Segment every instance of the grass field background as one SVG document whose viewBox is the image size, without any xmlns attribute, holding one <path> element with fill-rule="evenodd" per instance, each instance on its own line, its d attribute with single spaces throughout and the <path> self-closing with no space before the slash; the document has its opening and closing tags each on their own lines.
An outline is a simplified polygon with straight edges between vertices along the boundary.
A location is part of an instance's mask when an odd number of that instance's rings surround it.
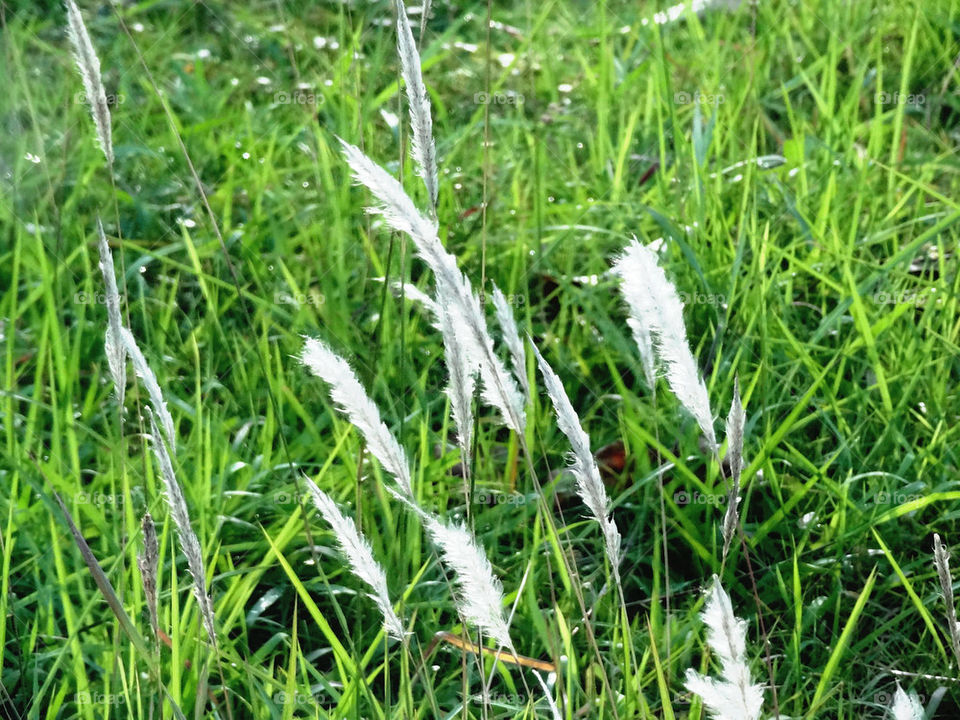
<svg viewBox="0 0 960 720">
<path fill-rule="evenodd" d="M 471 521 L 516 609 L 510 629 L 519 653 L 555 662 L 564 717 L 702 717 L 681 683 L 686 667 L 706 669 L 700 589 L 718 572 L 726 485 L 698 445 L 698 430 L 663 386 L 655 402 L 644 384 L 610 264 L 634 233 L 644 243 L 664 238 L 663 265 L 684 295 L 687 329 L 717 416 L 725 416 L 738 373 L 748 414 L 743 522 L 761 613 L 739 547 L 722 570 L 738 616 L 747 619 L 754 676 L 770 682 L 757 615 L 763 618 L 781 715 L 797 718 L 882 718 L 898 681 L 953 718 L 960 698 L 932 556 L 932 534 L 960 545 L 958 297 L 960 3 L 951 0 L 875 2 L 762 1 L 656 24 L 653 3 L 436 3 L 421 48 L 440 161 L 440 234 L 476 287 L 504 289 L 517 317 L 561 376 L 595 448 L 624 443 L 627 468 L 606 475 L 624 545 L 625 618 L 609 591 L 599 535 L 557 475 L 568 449 L 544 395 L 535 392 L 527 435 L 541 483 L 563 504 L 562 542 L 574 546 L 597 653 L 538 507 L 517 440 L 480 412 Z M 475 658 L 445 644 L 425 656 L 434 632 L 460 630 L 447 581 L 417 521 L 393 502 L 356 432 L 334 411 L 325 387 L 296 361 L 305 334 L 320 337 L 350 360 L 411 457 L 418 497 L 434 511 L 462 518 L 464 499 L 446 397 L 441 338 L 418 308 L 385 292 L 382 276 L 433 287 L 409 243 L 363 211 L 371 196 L 352 184 L 336 135 L 360 146 L 426 203 L 411 162 L 390 3 L 168 2 L 82 3 L 111 103 L 116 163 L 112 179 L 97 145 L 57 3 L 4 3 L 0 151 L 0 394 L 1 715 L 12 718 L 172 717 L 98 590 L 52 497 L 60 494 L 141 632 L 149 632 L 136 560 L 141 514 L 149 508 L 161 532 L 161 625 L 172 641 L 156 650 L 168 693 L 188 716 L 234 718 L 483 717 Z M 209 651 L 137 412 L 146 397 L 131 384 L 121 421 L 102 349 L 106 318 L 95 243 L 98 214 L 112 244 L 131 327 L 159 379 L 177 427 L 177 470 L 203 550 L 218 623 L 219 656 Z M 384 640 L 379 615 L 338 555 L 328 528 L 301 496 L 303 470 L 360 521 L 416 638 L 415 665 Z M 499 666 L 487 717 L 550 716 L 528 671 Z M 663 462 L 672 609 L 666 614 L 657 465 Z"/>
</svg>

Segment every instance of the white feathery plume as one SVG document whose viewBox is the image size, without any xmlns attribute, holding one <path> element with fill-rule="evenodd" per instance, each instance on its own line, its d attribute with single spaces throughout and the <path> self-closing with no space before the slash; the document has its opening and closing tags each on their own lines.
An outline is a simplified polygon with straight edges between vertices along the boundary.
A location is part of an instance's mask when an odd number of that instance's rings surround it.
<svg viewBox="0 0 960 720">
<path fill-rule="evenodd" d="M 431 0 L 424 0 L 422 5 L 419 41 L 422 44 L 427 22 L 428 22 L 432 6 Z"/>
<path fill-rule="evenodd" d="M 925 715 L 924 710 L 917 696 L 913 693 L 907 694 L 898 684 L 891 710 L 894 720 L 924 720 Z"/>
<path fill-rule="evenodd" d="M 502 332 L 503 341 L 506 346 L 510 356 L 514 377 L 518 382 L 525 398 L 529 399 L 530 391 L 526 370 L 526 357 L 524 345 L 519 333 L 514 314 L 510 308 L 506 297 L 494 283 L 492 297 L 496 316 Z"/>
<path fill-rule="evenodd" d="M 648 387 L 651 391 L 655 391 L 656 383 L 656 358 L 648 320 L 633 305 L 622 290 L 628 305 L 629 312 L 626 324 L 631 328 L 632 335 L 637 346 L 645 379 Z M 614 272 L 618 272 L 619 268 L 615 265 Z"/>
<path fill-rule="evenodd" d="M 164 432 L 167 442 L 173 451 L 175 437 L 173 421 L 164 399 L 155 375 L 138 346 L 134 337 L 127 328 L 121 327 L 119 332 L 122 343 L 133 364 L 136 374 L 143 381 L 155 413 L 159 416 L 160 424 Z"/>
<path fill-rule="evenodd" d="M 469 473 L 470 450 L 472 442 L 473 421 L 472 400 L 475 389 L 478 367 L 471 364 L 471 359 L 465 356 L 464 348 L 458 340 L 448 313 L 431 298 L 412 284 L 395 281 L 390 285 L 393 292 L 398 296 L 402 293 L 407 298 L 422 305 L 432 316 L 432 323 L 441 333 L 444 346 L 444 357 L 448 368 L 449 382 L 445 391 L 451 403 L 451 414 L 454 420 L 464 468 Z"/>
<path fill-rule="evenodd" d="M 331 386 L 331 395 L 339 410 L 343 412 L 364 438 L 371 453 L 396 480 L 403 495 L 412 500 L 414 496 L 409 466 L 405 452 L 381 418 L 378 408 L 369 397 L 349 364 L 318 339 L 305 338 L 304 348 L 299 359 L 312 373 Z"/>
<path fill-rule="evenodd" d="M 718 577 L 714 574 L 712 587 L 708 592 L 707 602 L 701 616 L 708 629 L 707 643 L 721 663 L 720 680 L 701 675 L 691 668 L 686 671 L 685 687 L 691 692 L 701 697 L 710 715 L 717 720 L 759 720 L 763 702 L 763 686 L 753 683 L 745 655 L 746 643 L 746 622 L 735 617 L 729 597 L 723 589 Z"/>
<path fill-rule="evenodd" d="M 448 313 L 428 295 L 412 284 L 394 281 L 390 286 L 396 296 L 403 293 L 404 297 L 422 305 L 432 316 L 432 323 L 441 333 L 444 346 L 444 357 L 448 368 L 449 382 L 445 391 L 451 403 L 451 414 L 454 420 L 464 468 L 469 472 L 469 465 L 473 426 L 472 400 L 474 392 L 478 367 L 471 364 L 471 359 L 465 356 L 463 345 L 459 343 Z"/>
<path fill-rule="evenodd" d="M 177 534 L 181 548 L 187 560 L 189 572 L 193 580 L 193 587 L 203 625 L 212 644 L 216 647 L 213 604 L 206 590 L 205 572 L 200 544 L 192 528 L 188 510 L 182 490 L 175 476 L 171 460 L 162 434 L 158 431 L 153 412 L 147 407 L 147 413 L 150 421 L 152 446 L 158 465 L 165 490 L 166 499 L 177 530 Z"/>
<path fill-rule="evenodd" d="M 440 548 L 444 564 L 453 570 L 459 587 L 455 600 L 458 610 L 466 620 L 482 630 L 501 646 L 513 651 L 513 645 L 509 635 L 508 624 L 503 614 L 503 592 L 501 583 L 494 574 L 491 564 L 472 532 L 462 526 L 442 523 L 432 516 L 423 516 L 427 531 L 434 543 Z"/>
<path fill-rule="evenodd" d="M 444 355 L 448 370 L 449 380 L 446 392 L 451 404 L 451 412 L 457 432 L 457 438 L 461 453 L 461 462 L 466 471 L 465 478 L 469 477 L 474 420 L 472 406 L 476 384 L 477 366 L 472 364 L 472 360 L 464 351 L 462 344 L 458 342 L 456 333 L 449 313 L 440 310 L 437 317 L 444 345 Z"/>
<path fill-rule="evenodd" d="M 589 437 L 583 429 L 579 419 L 559 378 L 530 339 L 547 393 L 553 403 L 557 418 L 558 426 L 570 443 L 572 450 L 570 454 L 571 470 L 575 478 L 578 494 L 602 529 L 607 554 L 613 570 L 616 583 L 620 587 L 619 569 L 621 537 L 614 521 L 608 514 L 609 500 L 594 456 L 591 450 Z"/>
<path fill-rule="evenodd" d="M 80 73 L 87 101 L 90 105 L 92 118 L 95 126 L 97 138 L 109 166 L 113 165 L 113 154 L 110 113 L 100 71 L 100 63 L 88 33 L 81 14 L 74 0 L 66 0 L 65 5 L 67 13 L 69 39 L 73 47 L 76 64 Z"/>
<path fill-rule="evenodd" d="M 470 282 L 458 268 L 455 259 L 439 242 L 436 223 L 422 215 L 397 180 L 370 159 L 359 149 L 341 139 L 345 156 L 357 181 L 367 187 L 381 204 L 371 211 L 381 214 L 392 229 L 409 234 L 422 259 L 434 274 L 437 283 L 436 302 L 451 316 L 450 321 L 464 357 L 469 359 L 469 366 L 478 368 L 482 384 L 482 396 L 485 402 L 498 410 L 507 426 L 522 435 L 526 422 L 523 397 L 517 385 L 493 349 L 493 342 L 478 298 L 472 290 Z"/>
<path fill-rule="evenodd" d="M 505 425 L 519 435 L 523 434 L 526 422 L 523 396 L 514 379 L 494 351 L 493 344 L 476 295 L 470 294 L 465 304 L 447 303 L 455 296 L 448 292 L 445 283 L 438 283 L 438 299 L 449 317 L 453 332 L 468 367 L 477 369 L 481 382 L 481 396 L 485 403 L 497 409 Z M 469 291 L 469 282 L 464 287 Z"/>
<path fill-rule="evenodd" d="M 733 396 L 731 406 L 726 423 L 727 455 L 731 472 L 731 489 L 728 497 L 727 506 L 722 529 L 724 544 L 722 558 L 726 558 L 739 519 L 740 483 L 743 464 L 743 452 L 745 417 L 745 413 L 741 400 L 739 389 L 739 378 L 735 377 Z"/>
<path fill-rule="evenodd" d="M 105 301 L 108 321 L 105 337 L 104 347 L 108 365 L 115 388 L 119 405 L 123 407 L 126 382 L 126 354 L 121 337 L 122 322 L 119 295 L 116 282 L 114 262 L 99 216 L 97 222 L 99 241 L 99 267 L 105 283 Z"/>
<path fill-rule="evenodd" d="M 661 364 L 665 367 L 668 384 L 681 403 L 697 421 L 711 450 L 716 452 L 716 439 L 707 391 L 689 347 L 682 311 L 683 305 L 675 287 L 667 278 L 662 268 L 657 263 L 657 254 L 634 239 L 615 263 L 614 270 L 621 279 L 621 291 L 633 319 L 651 330 Z"/>
<path fill-rule="evenodd" d="M 552 720 L 562 720 L 562 715 L 546 683 L 538 672 L 533 671 L 533 674 L 536 678 L 547 700 L 551 713 Z"/>
<path fill-rule="evenodd" d="M 385 632 L 392 637 L 402 641 L 405 635 L 401 621 L 395 612 L 389 597 L 385 572 L 379 563 L 374 559 L 371 546 L 359 531 L 354 521 L 343 514 L 337 504 L 308 477 L 304 476 L 304 480 L 316 506 L 332 529 L 342 552 L 349 562 L 354 574 L 372 589 L 371 597 L 379 608 L 383 616 Z"/>
<path fill-rule="evenodd" d="M 401 62 L 401 71 L 406 87 L 412 135 L 411 154 L 418 166 L 418 171 L 424 182 L 432 208 L 436 207 L 438 192 L 438 176 L 435 146 L 432 131 L 431 107 L 428 94 L 422 77 L 419 53 L 407 18 L 405 4 L 400 0 L 396 0 L 398 45 L 398 52 Z"/>
<path fill-rule="evenodd" d="M 444 249 L 437 236 L 437 224 L 421 214 L 412 200 L 397 180 L 358 148 L 339 137 L 345 157 L 357 181 L 369 189 L 381 204 L 367 211 L 381 214 L 392 229 L 408 234 L 414 242 L 418 252 L 436 277 L 438 283 L 445 281 L 455 287 L 461 284 L 461 276 L 454 259 Z"/>
<path fill-rule="evenodd" d="M 949 552 L 942 543 L 939 534 L 934 533 L 934 560 L 945 604 L 945 612 L 952 649 L 960 666 L 960 625 L 957 618 L 952 583 L 952 578 L 949 565 Z"/>
<path fill-rule="evenodd" d="M 391 281 L 390 288 L 396 297 L 402 296 L 409 300 L 421 305 L 436 319 L 440 313 L 440 309 L 436 302 L 416 286 L 411 283 L 404 283 L 400 281 Z M 378 278 L 377 281 L 383 281 L 383 278 Z"/>
<path fill-rule="evenodd" d="M 466 357 L 461 343 L 457 341 L 457 335 L 449 316 L 432 298 L 416 286 L 396 280 L 389 285 L 395 294 L 403 296 L 423 306 L 432 315 L 433 325 L 440 333 L 443 338 L 443 354 L 449 376 L 446 393 L 450 401 L 450 413 L 457 431 L 457 443 L 460 447 L 463 466 L 469 474 L 470 450 L 473 437 L 473 393 L 476 388 L 476 379 L 478 367 L 471 364 L 470 358 Z"/>
</svg>

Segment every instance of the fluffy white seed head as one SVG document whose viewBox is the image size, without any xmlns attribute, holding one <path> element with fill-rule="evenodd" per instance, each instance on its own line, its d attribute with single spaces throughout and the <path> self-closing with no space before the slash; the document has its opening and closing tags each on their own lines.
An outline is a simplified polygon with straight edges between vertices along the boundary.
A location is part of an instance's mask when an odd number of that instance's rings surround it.
<svg viewBox="0 0 960 720">
<path fill-rule="evenodd" d="M 530 390 L 526 370 L 526 356 L 523 342 L 519 333 L 515 318 L 506 297 L 500 289 L 494 283 L 493 287 L 492 298 L 497 320 L 500 326 L 504 343 L 508 351 L 514 376 L 519 384 L 525 398 L 529 398 Z"/>
<path fill-rule="evenodd" d="M 179 542 L 188 564 L 188 569 L 193 580 L 194 594 L 197 600 L 202 623 L 212 644 L 216 645 L 213 603 L 206 591 L 205 571 L 200 544 L 192 528 L 187 505 L 181 488 L 175 476 L 171 460 L 163 435 L 158 431 L 153 412 L 147 407 L 147 412 L 150 421 L 152 446 L 157 462 L 164 487 L 166 500 L 176 527 Z"/>
<path fill-rule="evenodd" d="M 431 107 L 429 97 L 422 78 L 420 56 L 406 14 L 406 9 L 402 0 L 396 0 L 397 15 L 398 51 L 401 62 L 401 71 L 406 86 L 412 134 L 411 154 L 418 167 L 418 171 L 424 182 L 432 208 L 436 207 L 438 191 L 438 176 L 435 146 L 432 131 Z"/>
<path fill-rule="evenodd" d="M 925 715 L 924 710 L 917 696 L 913 693 L 907 694 L 898 684 L 891 710 L 894 720 L 924 720 Z"/>
<path fill-rule="evenodd" d="M 343 514 L 336 503 L 309 478 L 304 476 L 304 480 L 316 506 L 332 529 L 340 549 L 349 562 L 354 574 L 372 589 L 371 597 L 382 613 L 385 631 L 392 637 L 402 641 L 405 635 L 401 621 L 394 611 L 388 592 L 386 575 L 382 567 L 375 560 L 370 545 L 359 531 L 354 521 Z"/>
<path fill-rule="evenodd" d="M 741 401 L 739 389 L 739 378 L 735 377 L 733 397 L 726 424 L 726 433 L 728 446 L 727 455 L 731 472 L 731 485 L 722 530 L 724 544 L 722 557 L 726 558 L 739 519 L 740 483 L 743 464 L 743 451 L 745 420 L 745 412 Z"/>
<path fill-rule="evenodd" d="M 668 384 L 683 406 L 697 421 L 711 450 L 716 451 L 716 439 L 707 391 L 689 347 L 682 311 L 683 305 L 675 287 L 667 278 L 662 268 L 658 265 L 656 253 L 634 239 L 615 263 L 614 270 L 621 279 L 621 290 L 634 326 L 640 325 L 650 329 L 660 362 L 665 370 Z"/>
<path fill-rule="evenodd" d="M 706 605 L 701 616 L 708 629 L 707 643 L 721 663 L 720 679 L 703 676 L 691 668 L 686 671 L 686 688 L 701 697 L 711 717 L 717 720 L 759 720 L 763 702 L 763 686 L 753 683 L 745 655 L 746 647 L 746 622 L 737 618 L 733 613 L 731 601 L 721 585 L 718 577 L 714 574 L 712 586 L 708 592 Z"/>
<path fill-rule="evenodd" d="M 444 345 L 444 355 L 448 370 L 449 380 L 446 392 L 451 404 L 451 412 L 457 432 L 458 443 L 461 451 L 461 461 L 468 474 L 470 470 L 470 465 L 474 418 L 472 406 L 479 366 L 473 363 L 476 361 L 466 354 L 462 343 L 458 341 L 457 334 L 452 321 L 451 315 L 443 310 L 439 310 L 438 321 Z"/>
<path fill-rule="evenodd" d="M 119 333 L 123 345 L 133 364 L 136 373 L 143 383 L 154 411 L 158 417 L 167 442 L 173 451 L 175 437 L 173 421 L 168 409 L 156 377 L 138 346 L 134 337 L 128 329 L 121 327 Z"/>
<path fill-rule="evenodd" d="M 618 586 L 621 537 L 614 521 L 608 515 L 609 500 L 594 456 L 591 450 L 589 437 L 583 429 L 579 419 L 559 378 L 549 364 L 543 357 L 531 339 L 537 363 L 544 380 L 545 389 L 553 404 L 557 418 L 558 426 L 570 443 L 572 451 L 570 455 L 571 469 L 575 479 L 578 493 L 603 532 L 607 554 Z"/>
<path fill-rule="evenodd" d="M 432 317 L 435 323 L 440 312 L 440 308 L 431 297 L 414 285 L 410 283 L 405 283 L 398 281 L 394 281 L 390 283 L 390 289 L 396 297 L 403 297 L 422 306 Z M 383 278 L 378 278 L 377 281 L 383 281 Z"/>
<path fill-rule="evenodd" d="M 501 583 L 494 574 L 490 562 L 474 536 L 467 528 L 457 525 L 446 525 L 431 517 L 424 517 L 427 531 L 433 541 L 440 549 L 443 563 L 454 572 L 459 590 L 456 596 L 457 608 L 464 618 L 490 636 L 501 646 L 513 651 L 513 646 L 509 634 L 508 624 L 503 614 L 503 592 Z"/>
<path fill-rule="evenodd" d="M 100 63 L 79 10 L 74 0 L 66 0 L 65 4 L 68 24 L 67 30 L 69 39 L 72 45 L 76 64 L 81 76 L 86 99 L 90 106 L 96 132 L 97 139 L 109 166 L 113 164 L 113 152 L 110 113 L 100 71 Z"/>
<path fill-rule="evenodd" d="M 959 666 L 960 664 L 960 624 L 957 619 L 952 582 L 952 577 L 949 565 L 949 552 L 941 541 L 939 534 L 934 534 L 934 560 L 945 605 L 945 612 L 952 649 Z"/>
<path fill-rule="evenodd" d="M 119 405 L 123 407 L 126 382 L 126 353 L 121 336 L 122 320 L 120 309 L 120 300 L 116 282 L 114 261 L 99 217 L 97 223 L 99 246 L 99 268 L 103 277 L 105 286 L 105 302 L 107 313 L 107 324 L 104 347 L 109 369 L 114 385 Z"/>
<path fill-rule="evenodd" d="M 369 397 L 349 364 L 318 339 L 305 338 L 304 348 L 300 357 L 301 363 L 330 386 L 330 393 L 339 410 L 343 412 L 364 438 L 370 451 L 388 473 L 395 478 L 402 494 L 412 500 L 413 494 L 410 470 L 405 452 L 381 418 L 378 408 Z"/>
<path fill-rule="evenodd" d="M 397 281 L 391 284 L 391 288 L 395 294 L 404 296 L 424 307 L 432 317 L 433 325 L 441 332 L 444 348 L 444 356 L 448 371 L 448 385 L 445 391 L 451 403 L 451 412 L 457 432 L 458 443 L 461 450 L 461 460 L 465 469 L 469 474 L 470 450 L 472 443 L 473 421 L 472 403 L 479 367 L 471 364 L 471 359 L 465 355 L 463 344 L 459 341 L 449 314 L 435 301 L 416 287 L 408 283 L 404 284 Z"/>
<path fill-rule="evenodd" d="M 391 228 L 409 235 L 420 257 L 434 273 L 436 284 L 436 303 L 449 313 L 456 340 L 470 366 L 478 368 L 484 401 L 499 411 L 505 425 L 519 434 L 523 432 L 526 422 L 523 397 L 517 385 L 493 349 L 493 343 L 479 299 L 472 289 L 470 282 L 458 268 L 454 257 L 444 249 L 437 236 L 437 225 L 421 214 L 396 179 L 371 160 L 358 148 L 341 140 L 346 158 L 357 180 L 371 191 L 380 204 L 371 211 L 381 214 Z"/>
</svg>

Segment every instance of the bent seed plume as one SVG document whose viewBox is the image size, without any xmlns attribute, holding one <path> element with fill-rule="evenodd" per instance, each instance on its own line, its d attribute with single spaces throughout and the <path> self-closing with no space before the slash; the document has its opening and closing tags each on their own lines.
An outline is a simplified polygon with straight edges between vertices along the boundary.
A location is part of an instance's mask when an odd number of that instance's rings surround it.
<svg viewBox="0 0 960 720">
<path fill-rule="evenodd" d="M 727 448 L 727 455 L 731 472 L 731 487 L 728 497 L 727 506 L 722 529 L 724 544 L 722 557 L 726 559 L 739 519 L 740 485 L 743 463 L 743 450 L 745 419 L 745 413 L 741 400 L 739 389 L 739 378 L 735 377 L 732 403 L 726 423 Z"/>
<path fill-rule="evenodd" d="M 154 411 L 159 418 L 167 442 L 173 452 L 175 438 L 173 421 L 159 386 L 156 376 L 147 362 L 131 332 L 126 327 L 121 327 L 119 332 L 122 343 L 133 364 L 136 374 L 144 384 Z"/>
<path fill-rule="evenodd" d="M 437 284 L 436 302 L 450 314 L 452 326 L 464 357 L 469 360 L 470 367 L 478 367 L 484 402 L 498 410 L 505 425 L 518 434 L 523 434 L 526 422 L 523 397 L 517 385 L 493 349 L 493 343 L 479 299 L 472 289 L 470 282 L 457 266 L 455 258 L 440 244 L 435 223 L 422 215 L 397 180 L 369 158 L 358 148 L 341 139 L 345 157 L 353 172 L 355 179 L 369 189 L 381 204 L 370 211 L 381 214 L 391 228 L 409 235 L 420 257 L 433 272 Z"/>
<path fill-rule="evenodd" d="M 400 0 L 396 0 L 397 20 L 398 52 L 401 62 L 401 71 L 406 87 L 412 135 L 411 154 L 418 167 L 418 172 L 422 178 L 428 194 L 431 206 L 435 211 L 438 194 L 438 175 L 435 145 L 432 133 L 431 107 L 429 97 L 422 77 L 419 53 L 407 18 L 405 4 Z"/>
<path fill-rule="evenodd" d="M 493 285 L 492 299 L 497 319 L 501 329 L 504 344 L 507 348 L 510 357 L 513 373 L 526 399 L 530 398 L 530 390 L 526 372 L 526 356 L 523 342 L 520 336 L 515 317 L 504 294 L 494 283 Z"/>
<path fill-rule="evenodd" d="M 466 357 L 462 345 L 458 342 L 450 316 L 441 306 L 415 286 L 397 281 L 390 285 L 395 294 L 401 294 L 426 308 L 432 317 L 432 324 L 441 332 L 444 348 L 444 356 L 448 371 L 448 384 L 445 391 L 451 403 L 451 412 L 457 433 L 458 444 L 461 451 L 461 461 L 468 477 L 470 470 L 473 424 L 472 401 L 475 389 L 478 367 L 471 364 L 470 358 Z"/>
<path fill-rule="evenodd" d="M 112 167 L 114 158 L 112 142 L 110 113 L 100 71 L 100 63 L 79 10 L 74 0 L 66 0 L 65 4 L 68 22 L 67 33 L 73 48 L 75 61 L 81 77 L 85 95 L 90 107 L 98 142 L 105 156 L 108 166 Z"/>
<path fill-rule="evenodd" d="M 150 421 L 152 445 L 164 486 L 167 503 L 176 527 L 180 546 L 187 560 L 189 572 L 193 580 L 194 593 L 197 600 L 202 623 L 213 646 L 217 647 L 212 600 L 206 590 L 205 571 L 200 543 L 192 528 L 189 514 L 183 493 L 174 473 L 170 456 L 167 450 L 163 435 L 159 432 L 151 409 L 147 406 L 146 410 Z"/>
<path fill-rule="evenodd" d="M 369 397 L 349 364 L 318 339 L 305 338 L 304 348 L 299 359 L 311 372 L 330 386 L 330 394 L 337 407 L 359 431 L 365 440 L 370 451 L 388 473 L 394 477 L 403 495 L 412 502 L 414 497 L 409 466 L 405 452 L 381 418 L 378 408 Z"/>
<path fill-rule="evenodd" d="M 937 571 L 945 605 L 945 612 L 952 649 L 957 660 L 960 667 L 960 624 L 958 624 L 952 585 L 952 578 L 949 565 L 949 553 L 941 541 L 939 534 L 934 534 L 934 562 Z"/>
<path fill-rule="evenodd" d="M 913 693 L 907 694 L 898 684 L 891 709 L 894 720 L 924 720 L 925 715 L 924 710 L 917 696 Z"/>
<path fill-rule="evenodd" d="M 746 661 L 746 622 L 736 617 L 733 612 L 730 598 L 721 586 L 719 578 L 714 574 L 712 586 L 708 592 L 707 602 L 701 616 L 708 629 L 707 644 L 719 660 L 721 665 L 720 679 L 703 676 L 691 668 L 686 671 L 685 687 L 691 692 L 700 696 L 710 715 L 718 720 L 759 720 L 763 702 L 763 686 L 753 683 L 749 667 Z"/>
<path fill-rule="evenodd" d="M 490 562 L 473 534 L 466 527 L 455 525 L 446 525 L 433 517 L 427 515 L 424 519 L 427 531 L 434 543 L 440 548 L 443 562 L 454 572 L 459 589 L 455 597 L 457 608 L 466 620 L 482 630 L 500 645 L 514 652 L 513 645 L 509 635 L 508 624 L 503 614 L 503 591 L 501 583 L 494 574 Z"/>
<path fill-rule="evenodd" d="M 572 472 L 576 480 L 577 492 L 602 530 L 607 554 L 612 567 L 617 587 L 621 587 L 619 571 L 621 537 L 614 521 L 608 515 L 609 500 L 594 456 L 591 451 L 589 437 L 584 430 L 559 378 L 530 339 L 547 393 L 553 404 L 557 418 L 558 426 L 570 443 L 572 450 L 570 454 Z"/>
<path fill-rule="evenodd" d="M 444 355 L 448 369 L 449 380 L 446 392 L 451 404 L 451 412 L 457 433 L 458 444 L 461 451 L 461 461 L 465 470 L 465 478 L 469 477 L 474 418 L 472 407 L 478 369 L 464 351 L 463 346 L 458 342 L 451 316 L 447 311 L 439 310 L 438 320 L 444 347 Z"/>
<path fill-rule="evenodd" d="M 120 309 L 120 300 L 116 282 L 114 261 L 99 216 L 97 222 L 99 245 L 99 268 L 103 277 L 105 286 L 105 302 L 107 313 L 107 326 L 104 347 L 109 369 L 114 385 L 119 406 L 123 407 L 126 382 L 126 353 L 122 338 L 122 319 Z"/>
<path fill-rule="evenodd" d="M 371 597 L 381 611 L 385 632 L 390 636 L 402 641 L 404 637 L 403 625 L 394 611 L 388 593 L 386 576 L 382 567 L 374 559 L 371 546 L 359 531 L 354 521 L 343 514 L 337 504 L 308 477 L 302 476 L 316 506 L 332 529 L 341 551 L 348 561 L 355 575 L 373 590 Z"/>
<path fill-rule="evenodd" d="M 689 347 L 682 311 L 683 305 L 675 287 L 668 279 L 657 261 L 657 254 L 634 239 L 615 263 L 614 271 L 621 279 L 621 291 L 635 325 L 640 324 L 649 328 L 654 338 L 655 346 L 660 362 L 665 368 L 668 384 L 683 406 L 697 421 L 711 450 L 715 453 L 717 445 L 707 391 Z"/>
</svg>

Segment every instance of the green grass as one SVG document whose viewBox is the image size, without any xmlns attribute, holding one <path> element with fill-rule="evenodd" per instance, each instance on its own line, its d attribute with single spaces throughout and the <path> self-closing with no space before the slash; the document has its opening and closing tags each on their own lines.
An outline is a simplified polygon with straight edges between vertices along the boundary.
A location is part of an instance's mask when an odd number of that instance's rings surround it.
<svg viewBox="0 0 960 720">
<path fill-rule="evenodd" d="M 738 373 L 748 414 L 743 520 L 782 713 L 797 718 L 880 718 L 897 680 L 928 699 L 945 687 L 937 717 L 954 717 L 959 694 L 932 557 L 933 531 L 955 546 L 960 536 L 958 252 L 960 106 L 954 62 L 960 50 L 960 4 L 954 0 L 838 3 L 768 1 L 656 28 L 640 23 L 656 6 L 548 2 L 496 4 L 488 48 L 484 4 L 435 7 L 422 50 L 441 164 L 440 235 L 475 285 L 496 281 L 562 378 L 596 448 L 622 440 L 631 464 L 610 486 L 624 540 L 625 619 L 610 591 L 597 529 L 572 502 L 552 535 L 516 441 L 481 412 L 476 457 L 478 489 L 521 495 L 523 500 L 472 508 L 474 526 L 516 610 L 510 630 L 519 653 L 559 663 L 565 717 L 702 717 L 681 686 L 684 670 L 706 667 L 699 590 L 720 567 L 723 480 L 698 449 L 696 427 L 662 386 L 655 405 L 645 386 L 608 264 L 634 232 L 643 242 L 666 237 L 665 266 L 686 298 L 687 329 L 718 416 L 725 416 Z M 295 362 L 303 334 L 318 335 L 350 359 L 411 457 L 421 502 L 437 512 L 463 512 L 439 336 L 415 307 L 385 295 L 378 276 L 405 277 L 427 290 L 433 282 L 406 242 L 363 211 L 370 195 L 352 186 L 335 135 L 360 145 L 426 201 L 409 159 L 390 4 L 168 2 L 129 4 L 122 15 L 169 108 L 169 118 L 109 5 L 82 4 L 114 104 L 115 184 L 95 143 L 57 4 L 9 4 L 3 16 L 4 91 L 0 94 L 0 327 L 3 384 L 0 396 L 1 716 L 25 718 L 173 717 L 149 665 L 186 716 L 226 717 L 225 681 L 234 718 L 481 717 L 477 664 L 449 645 L 422 659 L 435 632 L 459 630 L 448 583 L 418 522 L 391 499 L 355 431 L 333 411 L 324 386 Z M 129 321 L 162 386 L 178 429 L 177 469 L 204 552 L 218 623 L 220 658 L 205 643 L 186 569 L 137 418 L 146 396 L 131 387 L 122 429 L 105 361 L 95 225 L 102 215 L 122 276 Z M 336 551 L 326 524 L 303 502 L 294 466 L 308 474 L 356 516 L 389 574 L 391 592 L 414 633 L 411 658 L 383 639 L 377 611 Z M 88 570 L 52 495 L 59 493 L 141 634 L 151 633 L 136 564 L 141 514 L 149 508 L 161 534 L 160 624 L 173 643 L 148 659 L 124 634 Z M 528 718 L 548 712 L 531 675 L 499 664 L 489 717 Z M 528 443 L 548 495 L 567 448 L 542 395 L 531 405 Z M 738 615 L 749 620 L 754 677 L 768 678 L 745 558 L 735 545 L 723 575 Z M 672 464 L 664 476 L 672 595 L 667 616 L 655 468 L 659 458 Z M 592 648 L 557 542 L 573 545 L 599 653 Z M 177 138 L 181 137 L 213 212 L 209 217 Z M 308 102 L 279 104 L 302 83 Z M 765 154 L 784 157 L 776 168 L 757 167 Z M 484 132 L 489 136 L 484 226 Z M 504 102 L 482 105 L 474 97 L 487 92 Z"/>
</svg>

